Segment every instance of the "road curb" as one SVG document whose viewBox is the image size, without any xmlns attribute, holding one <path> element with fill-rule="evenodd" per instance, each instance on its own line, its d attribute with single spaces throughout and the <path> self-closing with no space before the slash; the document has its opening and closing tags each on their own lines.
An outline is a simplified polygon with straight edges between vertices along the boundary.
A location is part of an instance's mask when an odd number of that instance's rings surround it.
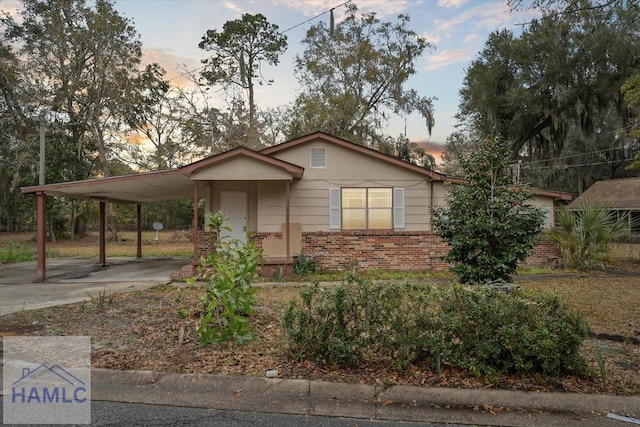
<svg viewBox="0 0 640 427">
<path fill-rule="evenodd" d="M 569 426 L 573 425 L 588 426 L 624 425 L 617 421 L 606 418 L 607 412 L 637 418 L 640 414 L 640 396 L 622 396 L 564 393 L 543 393 L 501 390 L 487 390 L 400 386 L 385 388 L 373 385 L 338 383 L 301 379 L 288 379 L 216 374 L 178 374 L 147 371 L 117 371 L 94 368 L 92 372 L 92 400 L 98 400 L 193 407 L 224 410 L 319 415 L 373 419 L 440 422 L 466 424 L 529 426 L 546 425 Z"/>
</svg>

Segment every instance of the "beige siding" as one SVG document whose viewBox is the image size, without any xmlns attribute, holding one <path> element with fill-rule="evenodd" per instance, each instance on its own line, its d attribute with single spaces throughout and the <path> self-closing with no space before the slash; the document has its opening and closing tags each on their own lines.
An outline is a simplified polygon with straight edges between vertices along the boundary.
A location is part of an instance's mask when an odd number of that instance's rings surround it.
<svg viewBox="0 0 640 427">
<path fill-rule="evenodd" d="M 200 169 L 195 172 L 191 175 L 191 180 L 287 180 L 291 180 L 291 174 L 281 168 L 250 158 L 236 158 L 225 162 Z"/>
<path fill-rule="evenodd" d="M 542 209 L 545 214 L 545 228 L 551 228 L 555 222 L 555 217 L 554 202 L 552 198 L 546 197 L 536 196 L 529 201 L 531 205 Z"/>
<path fill-rule="evenodd" d="M 273 157 L 304 167 L 303 179 L 291 181 L 290 219 L 292 223 L 300 223 L 303 232 L 333 231 L 329 229 L 329 190 L 333 188 L 358 187 L 398 187 L 404 189 L 405 227 L 401 231 L 431 231 L 432 207 L 445 206 L 450 187 L 440 182 L 431 182 L 428 177 L 417 172 L 405 169 L 376 158 L 319 139 L 275 153 Z M 243 158 L 232 160 L 198 172 L 194 179 L 210 179 L 206 205 L 214 213 L 219 207 L 219 192 L 226 190 L 242 190 L 248 192 L 249 208 L 248 226 L 251 232 L 281 232 L 286 218 L 286 180 L 290 180 L 291 176 L 279 168 L 250 159 Z M 327 155 L 327 168 L 311 168 L 311 147 L 325 147 Z M 553 199 L 545 197 L 536 197 L 531 204 L 542 207 L 553 215 Z"/>
<path fill-rule="evenodd" d="M 250 232 L 254 232 L 258 231 L 258 186 L 256 182 L 248 181 L 212 181 L 208 183 L 210 191 L 206 194 L 208 199 L 205 203 L 205 213 L 216 213 L 220 208 L 220 192 L 225 191 L 243 191 L 247 192 L 248 198 L 248 211 L 247 226 Z"/>
<path fill-rule="evenodd" d="M 427 177 L 411 171 L 405 170 L 385 162 L 321 140 L 317 140 L 274 155 L 279 159 L 305 167 L 303 179 L 293 182 L 291 197 L 291 221 L 302 223 L 302 232 L 329 231 L 329 188 L 358 187 L 400 187 L 405 189 L 405 228 L 401 230 L 412 231 L 428 230 L 430 222 L 429 182 Z M 327 168 L 310 168 L 311 147 L 325 147 L 327 155 Z"/>
<path fill-rule="evenodd" d="M 285 221 L 286 215 L 286 183 L 280 182 L 263 181 L 258 183 L 259 192 L 258 197 L 258 232 L 282 232 L 282 225 Z"/>
</svg>

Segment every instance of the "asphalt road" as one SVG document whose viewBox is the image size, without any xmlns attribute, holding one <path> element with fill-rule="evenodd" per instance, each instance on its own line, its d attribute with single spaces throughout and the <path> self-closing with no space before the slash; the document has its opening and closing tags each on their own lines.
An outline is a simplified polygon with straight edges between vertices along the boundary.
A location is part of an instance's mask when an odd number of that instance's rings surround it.
<svg viewBox="0 0 640 427">
<path fill-rule="evenodd" d="M 329 426 L 348 427 L 390 427 L 399 425 L 398 421 L 387 421 L 325 416 L 249 412 L 192 408 L 157 405 L 93 401 L 92 406 L 92 426 L 130 427 L 137 426 L 160 426 L 164 427 L 179 426 L 218 426 L 231 427 L 260 426 L 269 427 L 292 426 L 325 427 Z M 401 422 L 405 426 L 462 426 L 457 424 L 439 424 L 408 422 Z M 0 398 L 0 408 L 3 403 Z"/>
</svg>

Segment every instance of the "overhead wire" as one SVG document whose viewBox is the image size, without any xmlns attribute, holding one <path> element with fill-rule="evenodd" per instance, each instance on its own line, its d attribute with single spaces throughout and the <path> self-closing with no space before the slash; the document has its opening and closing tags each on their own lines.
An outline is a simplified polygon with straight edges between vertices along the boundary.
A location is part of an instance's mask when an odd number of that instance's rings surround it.
<svg viewBox="0 0 640 427">
<path fill-rule="evenodd" d="M 556 157 L 548 159 L 535 160 L 531 161 L 527 161 L 523 160 L 523 164 L 525 163 L 528 165 L 539 163 L 544 163 L 553 160 L 562 160 L 571 158 L 580 157 L 597 154 L 599 153 L 606 152 L 614 151 L 624 149 L 623 147 L 612 147 L 608 148 L 599 150 L 580 153 L 575 154 Z"/>
<path fill-rule="evenodd" d="M 284 30 L 277 33 L 282 35 L 309 22 L 310 22 L 328 13 L 332 14 L 335 9 L 339 8 L 348 4 L 354 0 L 348 0 L 344 2 L 323 12 L 308 19 Z M 181 77 L 185 77 L 203 69 L 207 67 L 204 65 L 199 67 L 186 71 L 178 75 L 171 78 L 167 79 L 167 81 L 171 81 L 177 79 Z"/>
</svg>

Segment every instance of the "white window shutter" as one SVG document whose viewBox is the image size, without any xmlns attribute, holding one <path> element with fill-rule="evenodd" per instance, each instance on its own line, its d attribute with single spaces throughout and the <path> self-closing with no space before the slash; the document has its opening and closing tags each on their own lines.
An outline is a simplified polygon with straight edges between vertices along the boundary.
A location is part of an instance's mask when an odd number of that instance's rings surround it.
<svg viewBox="0 0 640 427">
<path fill-rule="evenodd" d="M 404 192 L 404 188 L 393 188 L 393 204 L 394 208 L 393 217 L 393 223 L 394 229 L 401 229 L 405 228 L 405 211 Z"/>
<path fill-rule="evenodd" d="M 330 213 L 330 220 L 329 229 L 341 229 L 341 202 L 340 198 L 341 193 L 339 188 L 330 188 L 329 191 Z"/>
</svg>

